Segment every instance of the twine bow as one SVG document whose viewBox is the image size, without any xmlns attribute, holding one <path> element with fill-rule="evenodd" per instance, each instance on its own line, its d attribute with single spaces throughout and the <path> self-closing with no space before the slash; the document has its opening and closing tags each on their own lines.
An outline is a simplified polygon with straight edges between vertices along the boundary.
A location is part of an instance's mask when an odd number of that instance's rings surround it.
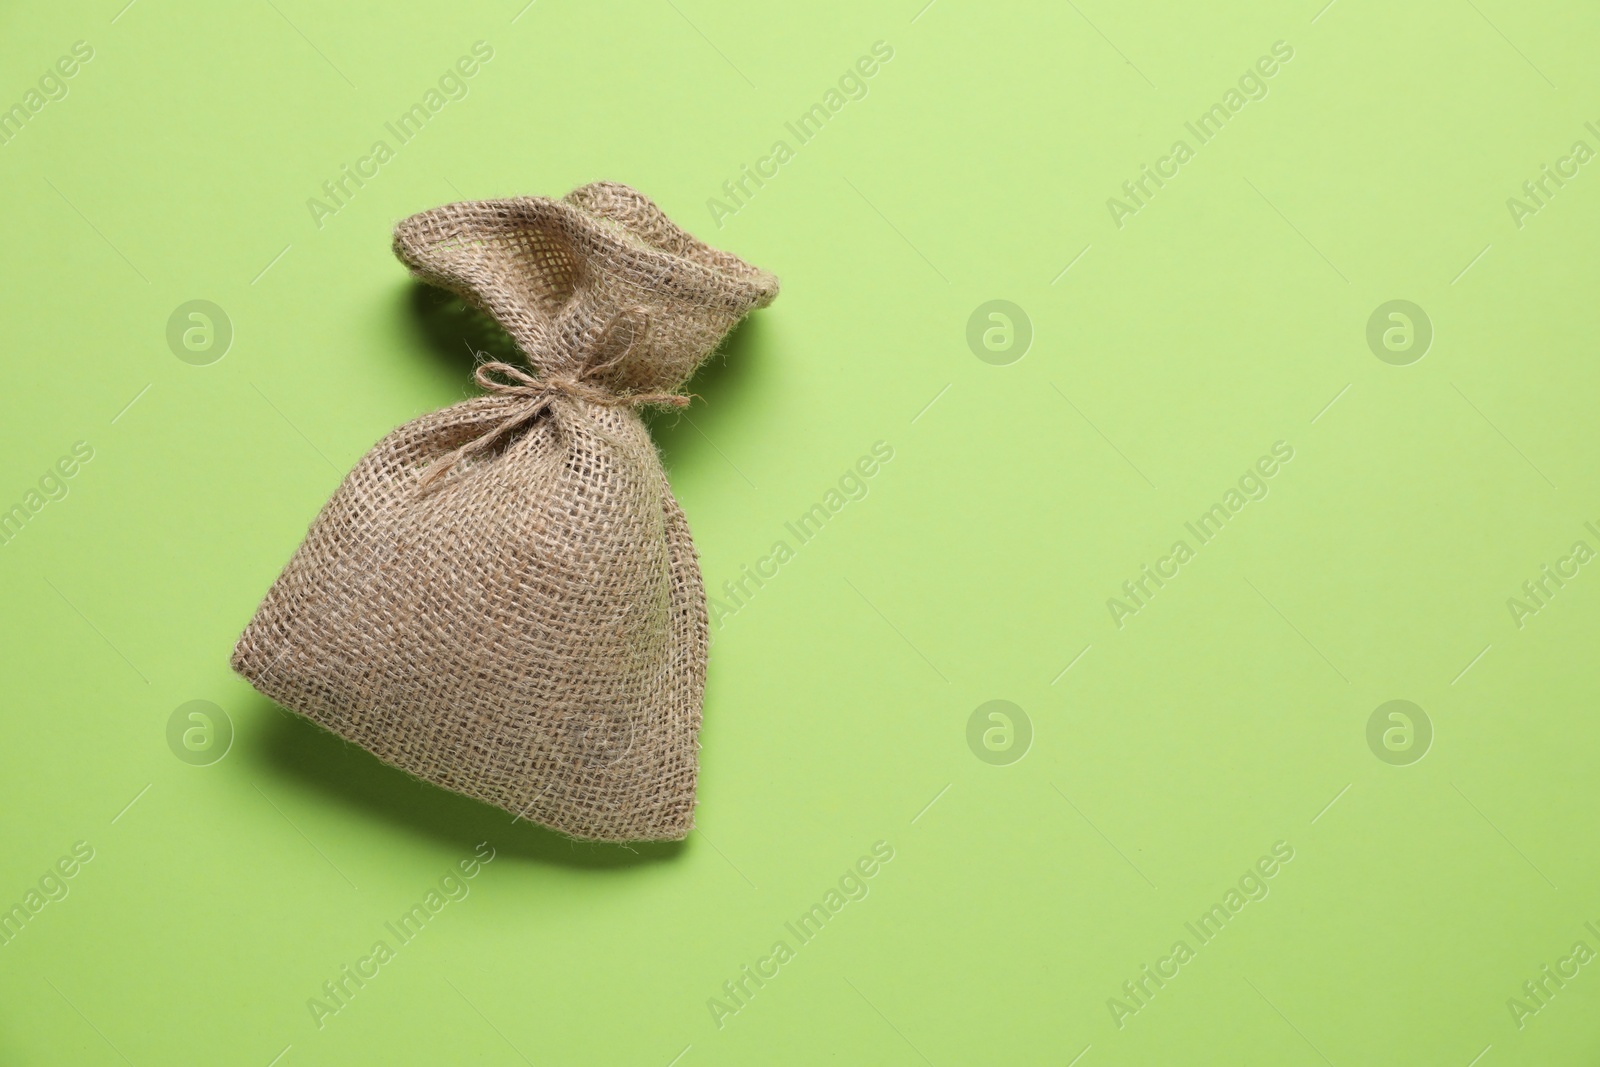
<svg viewBox="0 0 1600 1067">
<path fill-rule="evenodd" d="M 691 396 L 670 392 L 617 392 L 592 384 L 591 380 L 620 365 L 649 323 L 641 309 L 631 309 L 615 315 L 602 330 L 592 351 L 603 352 L 613 341 L 616 328 L 625 321 L 629 328 L 627 342 L 617 348 L 616 354 L 597 362 L 586 361 L 575 376 L 553 376 L 540 380 L 517 367 L 503 362 L 489 362 L 476 367 L 474 378 L 489 394 L 523 400 L 506 419 L 432 463 L 421 477 L 420 488 L 430 487 L 465 459 L 492 448 L 501 439 L 538 417 L 559 397 L 579 399 L 601 407 L 636 407 L 653 404 L 681 407 L 689 405 Z"/>
</svg>

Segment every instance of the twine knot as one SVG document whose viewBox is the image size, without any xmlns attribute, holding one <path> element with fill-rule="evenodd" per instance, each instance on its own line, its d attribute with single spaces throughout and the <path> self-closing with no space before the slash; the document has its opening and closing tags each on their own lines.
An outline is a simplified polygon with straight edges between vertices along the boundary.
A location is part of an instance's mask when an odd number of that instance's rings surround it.
<svg viewBox="0 0 1600 1067">
<path fill-rule="evenodd" d="M 558 396 L 581 400 L 597 406 L 635 408 L 646 405 L 688 406 L 692 396 L 671 392 L 618 392 L 593 384 L 592 380 L 617 367 L 626 357 L 649 323 L 642 309 L 629 309 L 614 316 L 603 328 L 591 351 L 597 355 L 614 346 L 617 353 L 601 360 L 585 360 L 576 376 L 551 376 L 540 379 L 515 366 L 500 361 L 484 363 L 475 369 L 474 378 L 488 394 L 522 400 L 506 419 L 432 463 L 424 473 L 419 486 L 426 489 L 455 468 L 461 461 L 488 449 L 547 410 Z M 629 327 L 625 344 L 613 345 L 619 325 Z"/>
</svg>

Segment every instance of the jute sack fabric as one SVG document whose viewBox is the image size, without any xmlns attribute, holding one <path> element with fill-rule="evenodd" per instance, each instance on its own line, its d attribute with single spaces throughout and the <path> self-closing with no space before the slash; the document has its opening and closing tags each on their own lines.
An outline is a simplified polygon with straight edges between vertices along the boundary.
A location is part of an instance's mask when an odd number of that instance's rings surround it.
<svg viewBox="0 0 1600 1067">
<path fill-rule="evenodd" d="M 597 182 L 561 199 L 527 198 L 452 204 L 408 218 L 395 229 L 394 252 L 418 277 L 456 293 L 498 321 L 529 365 L 486 364 L 476 374 L 489 393 L 417 419 L 387 435 L 362 459 L 329 500 L 237 643 L 231 665 L 263 694 L 409 773 L 577 838 L 613 841 L 680 839 L 692 829 L 707 642 L 705 595 L 689 530 L 637 408 L 643 404 L 688 402 L 676 392 L 742 315 L 777 296 L 777 279 L 681 231 L 648 199 L 625 185 Z"/>
</svg>

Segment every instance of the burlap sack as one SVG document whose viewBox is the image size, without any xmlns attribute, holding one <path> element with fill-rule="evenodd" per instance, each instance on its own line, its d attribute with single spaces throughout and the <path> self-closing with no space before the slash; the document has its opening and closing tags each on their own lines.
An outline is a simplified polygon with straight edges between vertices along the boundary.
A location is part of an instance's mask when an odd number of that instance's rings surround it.
<svg viewBox="0 0 1600 1067">
<path fill-rule="evenodd" d="M 405 219 L 395 230 L 394 251 L 415 274 L 486 311 L 510 334 L 532 371 L 488 363 L 476 375 L 490 393 L 425 416 L 394 430 L 363 458 L 327 503 L 237 643 L 231 665 L 263 694 L 412 774 L 578 838 L 615 841 L 683 838 L 692 827 L 707 643 L 706 603 L 690 532 L 636 407 L 643 403 L 687 403 L 675 393 L 740 317 L 776 297 L 777 279 L 679 230 L 651 201 L 624 185 L 597 182 L 558 200 L 531 198 L 452 204 Z"/>
</svg>

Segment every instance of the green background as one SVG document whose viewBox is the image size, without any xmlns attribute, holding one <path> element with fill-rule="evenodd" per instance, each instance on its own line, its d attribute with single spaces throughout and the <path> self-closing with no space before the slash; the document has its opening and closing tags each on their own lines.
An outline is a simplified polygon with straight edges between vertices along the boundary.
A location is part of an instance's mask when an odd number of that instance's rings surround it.
<svg viewBox="0 0 1600 1067">
<path fill-rule="evenodd" d="M 0 13 L 0 107 L 10 108 L 80 39 L 95 54 L 0 152 L 3 508 L 19 503 L 79 440 L 94 454 L 0 551 L 6 740 L 0 759 L 0 908 L 19 903 L 79 840 L 95 854 L 0 952 L 0 1063 L 630 1063 L 1583 1064 L 1600 1058 L 1600 966 L 1590 962 L 1520 1025 L 1506 1002 L 1600 927 L 1600 852 L 1593 847 L 1600 578 L 1586 565 L 1520 627 L 1506 602 L 1600 523 L 1594 332 L 1600 163 L 1588 163 L 1519 227 L 1505 201 L 1600 126 L 1600 14 L 1580 3 L 1075 4 L 650 2 L 421 5 L 113 0 Z M 879 440 L 895 458 L 715 634 L 706 704 L 697 831 L 679 848 L 580 845 L 411 780 L 280 711 L 228 672 L 231 643 L 342 473 L 393 425 L 471 394 L 469 345 L 450 306 L 411 283 L 387 250 L 394 221 L 452 199 L 564 193 L 596 178 L 632 183 L 693 232 L 781 276 L 785 289 L 690 386 L 703 399 L 653 425 L 713 592 L 755 562 Z M 494 57 L 320 229 L 305 204 L 481 39 Z M 496 858 L 320 1028 L 307 1003 L 485 840 Z M 1368 317 L 1396 298 L 1421 306 L 1435 334 L 1423 359 L 1392 366 L 1367 346 Z M 223 359 L 192 366 L 167 345 L 168 316 L 196 298 L 220 305 L 234 333 Z M 1023 358 L 995 366 L 968 347 L 968 318 L 996 298 L 1019 305 L 1034 334 Z M 1185 530 L 1280 440 L 1295 454 L 1208 545 Z M 807 145 L 784 130 L 880 40 L 894 55 Z M 196 767 L 167 742 L 175 708 L 212 701 L 233 725 L 231 748 Z M 881 840 L 895 853 L 810 944 L 785 930 Z M 1204 947 L 1185 930 L 1280 841 L 1294 856 Z M 1294 54 L 1207 145 L 1185 130 L 1280 40 Z M 1398 698 L 1420 707 L 1434 735 L 1424 753 L 1368 746 L 1373 709 Z M 1195 156 L 1119 228 L 1106 202 L 1182 137 Z M 1182 538 L 1196 555 L 1119 628 L 1106 602 Z M 707 201 L 781 139 L 794 157 L 719 228 Z M 708 1002 L 783 939 L 795 957 L 720 1026 Z M 1196 955 L 1133 1015 L 1107 1003 L 1184 939 Z M 968 746 L 968 719 L 991 699 L 1015 702 L 1010 750 Z"/>
</svg>

